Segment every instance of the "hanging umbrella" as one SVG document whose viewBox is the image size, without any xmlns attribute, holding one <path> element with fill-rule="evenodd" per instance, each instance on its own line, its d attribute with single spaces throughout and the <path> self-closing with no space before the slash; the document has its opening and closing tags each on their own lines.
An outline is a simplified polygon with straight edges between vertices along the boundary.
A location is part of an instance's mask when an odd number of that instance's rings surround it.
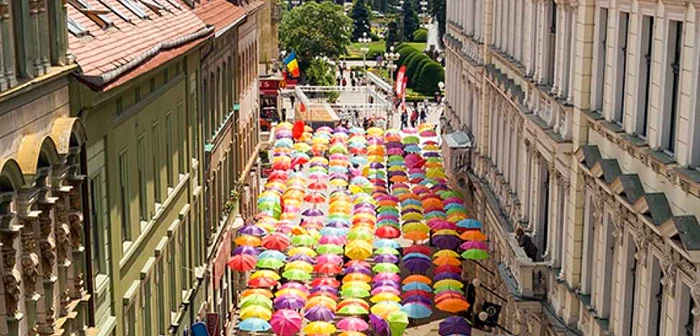
<svg viewBox="0 0 700 336">
<path fill-rule="evenodd" d="M 471 249 L 462 253 L 461 256 L 466 259 L 475 260 L 484 260 L 489 258 L 489 255 L 487 251 L 480 249 Z"/>
<path fill-rule="evenodd" d="M 408 270 L 413 273 L 424 273 L 432 267 L 431 261 L 428 259 L 417 258 L 413 257 L 407 259 L 402 262 L 404 268 Z"/>
<path fill-rule="evenodd" d="M 409 323 L 408 316 L 409 315 L 402 311 L 397 311 L 389 314 L 386 319 L 392 336 L 401 336 L 404 332 Z"/>
<path fill-rule="evenodd" d="M 440 310 L 451 313 L 456 313 L 462 311 L 464 311 L 468 309 L 470 305 L 466 300 L 462 299 L 446 299 L 437 303 L 436 306 Z"/>
<path fill-rule="evenodd" d="M 337 328 L 341 330 L 352 331 L 364 331 L 368 329 L 369 325 L 362 319 L 354 317 L 348 317 L 344 318 L 336 323 Z"/>
<path fill-rule="evenodd" d="M 244 254 L 249 255 L 256 256 L 256 258 L 259 254 L 259 250 L 255 247 L 249 246 L 239 246 L 234 249 L 233 254 L 236 255 Z"/>
<path fill-rule="evenodd" d="M 318 264 L 314 266 L 314 270 L 316 273 L 328 275 L 332 275 L 340 273 L 342 270 L 340 266 L 336 264 L 325 263 L 323 264 Z"/>
<path fill-rule="evenodd" d="M 256 262 L 256 257 L 251 255 L 245 254 L 241 254 L 233 257 L 228 261 L 228 265 L 232 270 L 240 272 L 249 271 L 255 268 Z"/>
<path fill-rule="evenodd" d="M 341 295 L 344 297 L 349 298 L 362 298 L 370 296 L 370 295 L 369 291 L 363 288 L 353 287 L 355 288 L 347 288 L 341 291 Z"/>
<path fill-rule="evenodd" d="M 310 321 L 332 321 L 335 317 L 335 315 L 331 309 L 320 305 L 309 308 L 305 312 L 304 317 Z"/>
<path fill-rule="evenodd" d="M 287 270 L 281 275 L 285 278 L 289 280 L 300 281 L 306 281 L 311 279 L 311 275 L 308 273 L 302 270 Z"/>
<path fill-rule="evenodd" d="M 370 301 L 374 303 L 378 303 L 383 301 L 387 301 L 400 302 L 401 300 L 399 296 L 395 294 L 387 292 L 383 292 L 385 293 L 379 293 L 373 296 L 370 300 Z"/>
<path fill-rule="evenodd" d="M 456 335 L 471 335 L 472 328 L 468 321 L 462 317 L 455 316 L 451 316 L 442 321 L 439 325 L 439 331 L 438 331 L 441 336 Z"/>
<path fill-rule="evenodd" d="M 461 234 L 460 237 L 462 240 L 469 241 L 479 241 L 483 242 L 489 239 L 488 238 L 487 236 L 481 232 L 477 230 L 468 230 Z"/>
<path fill-rule="evenodd" d="M 369 311 L 365 308 L 361 306 L 357 305 L 348 305 L 343 307 L 338 310 L 338 314 L 345 315 L 365 315 L 369 314 Z"/>
<path fill-rule="evenodd" d="M 400 310 L 408 315 L 408 317 L 417 319 L 430 317 L 432 314 L 430 307 L 422 303 L 416 302 L 412 302 L 414 303 L 409 303 L 404 305 Z"/>
<path fill-rule="evenodd" d="M 272 330 L 279 336 L 292 336 L 297 334 L 301 330 L 301 326 L 303 322 L 302 316 L 297 312 L 293 310 L 287 309 L 278 310 L 273 314 L 270 322 Z"/>
<path fill-rule="evenodd" d="M 336 279 L 332 278 L 317 278 L 313 280 L 312 280 L 310 284 L 312 286 L 321 286 L 325 285 L 337 288 L 340 284 Z"/>
<path fill-rule="evenodd" d="M 345 308 L 343 307 L 350 306 L 357 306 L 361 307 L 365 309 L 369 309 L 369 304 L 365 301 L 363 299 L 353 298 L 346 298 L 337 305 L 338 309 Z"/>
<path fill-rule="evenodd" d="M 386 285 L 384 286 L 379 286 L 373 289 L 371 292 L 372 295 L 376 295 L 380 293 L 389 293 L 397 295 L 400 295 L 400 291 L 397 287 Z"/>
<path fill-rule="evenodd" d="M 261 306 L 269 308 L 273 307 L 272 306 L 272 300 L 264 295 L 256 294 L 255 295 L 251 295 L 242 299 L 240 302 L 240 307 L 243 308 L 250 306 Z"/>
<path fill-rule="evenodd" d="M 247 318 L 238 323 L 237 328 L 242 331 L 251 332 L 264 332 L 270 330 L 271 326 L 268 322 L 263 319 L 257 318 Z"/>
<path fill-rule="evenodd" d="M 295 296 L 288 295 L 284 296 L 275 299 L 274 304 L 275 309 L 290 309 L 295 310 L 303 308 L 305 305 L 305 300 L 299 297 Z"/>
<path fill-rule="evenodd" d="M 380 255 L 374 256 L 373 260 L 377 263 L 398 263 L 400 259 L 397 256 L 389 254 L 384 254 L 386 255 Z"/>
<path fill-rule="evenodd" d="M 435 272 L 435 274 L 433 278 L 436 282 L 439 281 L 443 280 L 450 279 L 458 281 L 462 281 L 463 280 L 460 274 L 460 272 L 440 272 L 442 273 Z"/>
<path fill-rule="evenodd" d="M 459 236 L 449 235 L 441 235 L 435 234 L 432 238 L 432 242 L 434 246 L 438 247 L 440 249 L 451 249 L 449 250 L 455 249 L 459 246 L 462 241 Z"/>
<path fill-rule="evenodd" d="M 330 335 L 336 332 L 336 327 L 332 324 L 328 322 L 316 321 L 317 322 L 312 322 L 307 325 L 303 328 L 303 333 L 310 335 Z"/>
<path fill-rule="evenodd" d="M 369 317 L 370 324 L 372 328 L 375 332 L 381 336 L 388 336 L 389 332 L 388 325 L 384 318 L 374 314 L 370 314 Z"/>
<path fill-rule="evenodd" d="M 238 237 L 237 237 L 234 241 L 236 245 L 251 246 L 255 247 L 260 246 L 261 241 L 260 238 L 254 236 L 248 235 L 242 235 Z"/>
<path fill-rule="evenodd" d="M 459 254 L 452 250 L 441 250 L 433 254 L 433 257 L 459 257 Z"/>
<path fill-rule="evenodd" d="M 432 291 L 432 288 L 428 285 L 424 283 L 420 282 L 412 282 L 402 286 L 402 290 L 404 291 L 419 290 L 428 292 Z"/>
<path fill-rule="evenodd" d="M 257 268 L 268 269 L 277 269 L 281 268 L 284 264 L 284 261 L 280 260 L 281 259 L 267 258 L 262 258 L 257 261 L 256 266 Z"/>
<path fill-rule="evenodd" d="M 266 277 L 271 278 L 275 280 L 277 280 L 281 279 L 279 275 L 275 272 L 270 270 L 258 270 L 250 276 L 250 279 L 253 279 L 261 277 Z"/>
<path fill-rule="evenodd" d="M 290 243 L 289 239 L 286 235 L 278 233 L 271 233 L 262 239 L 261 246 L 267 249 L 272 250 L 276 250 L 280 251 L 284 250 L 289 247 Z"/>
<path fill-rule="evenodd" d="M 264 306 L 258 305 L 252 305 L 241 309 L 240 314 L 240 319 L 255 318 L 259 318 L 268 321 L 271 319 L 271 312 L 270 308 Z"/>
<path fill-rule="evenodd" d="M 273 298 L 274 296 L 271 291 L 270 291 L 266 289 L 246 289 L 241 293 L 241 297 L 244 298 L 253 295 L 260 295 L 264 296 L 268 298 Z"/>
<path fill-rule="evenodd" d="M 258 257 L 260 259 L 276 259 L 284 261 L 287 259 L 287 256 L 283 253 L 279 251 L 271 250 L 267 250 L 269 251 L 262 251 Z"/>
<path fill-rule="evenodd" d="M 477 241 L 468 241 L 464 243 L 459 247 L 465 250 L 478 249 L 488 251 L 488 246 L 486 243 Z"/>
<path fill-rule="evenodd" d="M 372 269 L 374 271 L 378 273 L 396 273 L 400 272 L 400 270 L 398 266 L 394 264 L 390 263 L 380 263 L 375 265 Z"/>
<path fill-rule="evenodd" d="M 278 281 L 271 278 L 263 277 L 259 277 L 261 278 L 251 279 L 247 283 L 249 287 L 256 288 L 268 288 L 276 286 L 278 283 Z"/>
</svg>

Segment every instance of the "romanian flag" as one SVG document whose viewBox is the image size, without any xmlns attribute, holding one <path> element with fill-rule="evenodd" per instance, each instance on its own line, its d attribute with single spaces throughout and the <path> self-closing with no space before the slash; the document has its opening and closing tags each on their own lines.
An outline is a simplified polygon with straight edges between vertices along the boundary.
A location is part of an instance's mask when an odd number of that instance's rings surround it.
<svg viewBox="0 0 700 336">
<path fill-rule="evenodd" d="M 298 78 L 300 75 L 300 71 L 297 60 L 295 51 L 292 51 L 291 53 L 284 58 L 283 62 L 286 66 L 289 72 L 293 78 Z"/>
</svg>

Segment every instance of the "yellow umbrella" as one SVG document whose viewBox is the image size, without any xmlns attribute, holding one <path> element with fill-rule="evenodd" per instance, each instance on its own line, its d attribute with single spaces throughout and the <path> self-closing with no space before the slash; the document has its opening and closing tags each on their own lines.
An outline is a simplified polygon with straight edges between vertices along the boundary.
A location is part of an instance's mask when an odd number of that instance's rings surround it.
<svg viewBox="0 0 700 336">
<path fill-rule="evenodd" d="M 332 310 L 335 310 L 337 306 L 337 302 L 331 298 L 327 296 L 317 296 L 308 300 L 305 306 L 305 310 L 306 309 L 320 305 L 328 308 Z"/>
<path fill-rule="evenodd" d="M 303 328 L 303 333 L 311 335 L 331 335 L 337 331 L 336 327 L 332 324 L 328 322 L 320 321 L 315 321 L 317 322 L 312 322 L 307 325 Z"/>
<path fill-rule="evenodd" d="M 430 227 L 427 225 L 423 223 L 419 223 L 411 222 L 413 223 L 405 224 L 402 228 L 403 232 L 419 232 L 426 233 L 430 232 Z"/>
<path fill-rule="evenodd" d="M 374 303 L 378 303 L 383 301 L 387 301 L 400 302 L 401 298 L 395 294 L 387 292 L 382 292 L 384 293 L 379 293 L 371 298 L 370 301 Z"/>
<path fill-rule="evenodd" d="M 307 230 L 304 228 L 300 226 L 293 226 L 291 230 L 292 235 L 307 235 L 309 234 Z"/>
<path fill-rule="evenodd" d="M 442 287 L 444 286 L 451 287 L 462 288 L 465 286 L 460 282 L 459 281 L 452 279 L 445 279 L 435 282 L 433 285 L 434 288 Z"/>
<path fill-rule="evenodd" d="M 370 310 L 371 313 L 380 317 L 383 319 L 387 319 L 386 318 L 390 313 L 395 312 L 400 310 L 400 306 L 398 306 L 393 302 L 379 302 L 371 307 Z"/>
<path fill-rule="evenodd" d="M 301 247 L 295 247 L 289 250 L 288 252 L 288 256 L 294 256 L 298 254 L 302 254 L 306 255 L 310 257 L 316 257 L 317 253 L 312 249 L 308 247 L 304 246 L 299 246 Z"/>
<path fill-rule="evenodd" d="M 419 221 L 423 219 L 423 215 L 418 213 L 413 212 L 409 212 L 411 213 L 408 213 L 401 215 L 401 219 L 404 221 L 408 221 L 412 220 Z"/>
<path fill-rule="evenodd" d="M 309 145 L 305 143 L 301 142 L 297 142 L 299 143 L 294 144 L 293 148 L 298 151 L 302 152 L 306 152 L 310 150 L 311 149 Z"/>
<path fill-rule="evenodd" d="M 371 286 L 366 282 L 355 280 L 356 281 L 351 281 L 344 283 L 341 287 L 341 291 L 350 288 L 360 288 L 369 291 L 371 290 Z"/>
<path fill-rule="evenodd" d="M 310 264 L 306 262 L 298 260 L 299 261 L 294 261 L 289 263 L 285 265 L 285 270 L 301 270 L 307 273 L 309 273 L 313 272 L 313 266 Z"/>
<path fill-rule="evenodd" d="M 454 230 L 450 230 L 446 229 L 444 230 L 439 230 L 434 233 L 434 235 L 444 235 L 459 236 L 459 234 Z"/>
<path fill-rule="evenodd" d="M 362 240 L 354 240 L 348 243 L 345 247 L 345 255 L 354 260 L 363 260 L 368 258 L 372 253 L 372 246 L 369 242 Z"/>
<path fill-rule="evenodd" d="M 452 250 L 441 250 L 433 254 L 433 257 L 459 257 L 459 254 Z"/>
<path fill-rule="evenodd" d="M 368 275 L 360 273 L 351 273 L 347 275 L 341 280 L 345 283 L 356 281 L 365 282 L 369 283 L 371 281 L 371 277 Z"/>
<path fill-rule="evenodd" d="M 354 194 L 358 194 L 363 192 L 364 190 L 359 186 L 353 184 L 349 186 L 349 191 Z"/>
<path fill-rule="evenodd" d="M 330 184 L 336 187 L 344 187 L 348 185 L 348 182 L 342 179 L 334 179 L 330 181 Z"/>
<path fill-rule="evenodd" d="M 269 270 L 260 270 L 253 273 L 250 277 L 250 279 L 253 279 L 261 277 L 265 277 L 272 278 L 275 280 L 280 280 L 281 278 L 276 272 Z"/>
<path fill-rule="evenodd" d="M 252 305 L 241 309 L 240 314 L 240 319 L 255 318 L 259 318 L 268 321 L 271 319 L 271 312 L 268 308 L 261 306 L 256 305 Z"/>
<path fill-rule="evenodd" d="M 376 127 L 372 127 L 367 130 L 367 134 L 371 136 L 381 136 L 385 133 L 384 132 L 381 128 Z"/>
<path fill-rule="evenodd" d="M 308 294 L 301 290 L 294 288 L 284 288 L 279 290 L 275 293 L 275 297 L 279 297 L 287 295 L 291 295 L 299 297 L 307 300 Z"/>
</svg>

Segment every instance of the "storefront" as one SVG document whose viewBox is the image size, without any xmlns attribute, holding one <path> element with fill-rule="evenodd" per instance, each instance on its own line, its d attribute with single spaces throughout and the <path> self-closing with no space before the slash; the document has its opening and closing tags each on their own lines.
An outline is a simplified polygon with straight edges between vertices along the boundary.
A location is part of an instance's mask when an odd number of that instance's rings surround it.
<svg viewBox="0 0 700 336">
<path fill-rule="evenodd" d="M 260 109 L 260 130 L 263 132 L 269 132 L 274 125 L 280 122 L 284 117 L 282 111 L 282 104 L 279 90 L 285 87 L 285 82 L 283 78 L 273 77 L 264 77 L 259 79 Z"/>
</svg>

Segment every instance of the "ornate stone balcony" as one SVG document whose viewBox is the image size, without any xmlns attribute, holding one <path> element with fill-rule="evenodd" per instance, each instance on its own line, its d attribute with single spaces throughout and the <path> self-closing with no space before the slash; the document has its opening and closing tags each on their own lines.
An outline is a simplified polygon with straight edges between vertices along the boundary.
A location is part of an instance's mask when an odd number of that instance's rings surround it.
<svg viewBox="0 0 700 336">
<path fill-rule="evenodd" d="M 505 238 L 509 248 L 504 251 L 507 252 L 502 255 L 501 261 L 504 268 L 502 275 L 509 275 L 512 279 L 515 285 L 512 289 L 514 295 L 523 298 L 530 298 L 535 297 L 539 298 L 544 297 L 547 291 L 547 278 L 546 274 L 548 266 L 546 262 L 536 262 L 531 260 L 519 246 L 514 234 L 508 233 Z"/>
</svg>

